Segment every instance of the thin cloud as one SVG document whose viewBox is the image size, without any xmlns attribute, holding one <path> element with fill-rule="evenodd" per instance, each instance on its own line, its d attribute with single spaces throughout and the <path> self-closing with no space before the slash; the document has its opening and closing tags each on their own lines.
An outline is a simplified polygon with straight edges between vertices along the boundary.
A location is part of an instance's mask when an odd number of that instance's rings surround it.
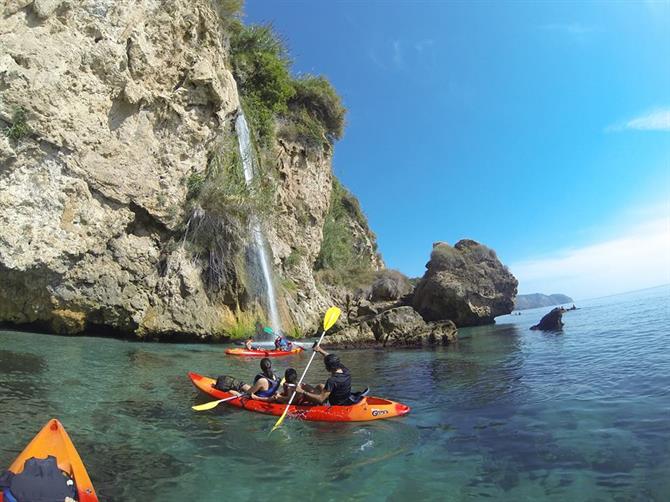
<svg viewBox="0 0 670 502">
<path fill-rule="evenodd" d="M 433 47 L 434 43 L 434 40 L 430 39 L 425 39 L 414 43 L 414 48 L 418 54 L 425 52 L 423 51 Z"/>
<path fill-rule="evenodd" d="M 644 222 L 612 239 L 580 248 L 564 250 L 550 257 L 521 261 L 509 267 L 519 280 L 521 292 L 565 293 L 577 299 L 601 296 L 670 283 L 670 204 L 664 204 L 663 216 Z"/>
<path fill-rule="evenodd" d="M 553 23 L 541 25 L 538 28 L 543 31 L 556 32 L 566 34 L 573 36 L 582 36 L 599 31 L 598 27 L 591 25 L 587 25 L 577 22 L 570 23 Z"/>
<path fill-rule="evenodd" d="M 392 59 L 393 63 L 396 68 L 400 69 L 404 67 L 404 61 L 401 43 L 398 39 L 393 42 L 393 54 Z"/>
<path fill-rule="evenodd" d="M 425 63 L 426 59 L 433 53 L 435 41 L 431 39 L 422 39 L 417 41 L 397 40 L 387 41 L 383 44 L 375 44 L 367 50 L 367 55 L 374 66 L 382 70 L 386 70 L 405 71 L 419 64 Z"/>
<path fill-rule="evenodd" d="M 619 132 L 625 130 L 656 131 L 670 131 L 670 108 L 659 108 L 640 116 L 636 117 L 625 122 L 611 125 L 606 128 L 606 132 Z"/>
</svg>

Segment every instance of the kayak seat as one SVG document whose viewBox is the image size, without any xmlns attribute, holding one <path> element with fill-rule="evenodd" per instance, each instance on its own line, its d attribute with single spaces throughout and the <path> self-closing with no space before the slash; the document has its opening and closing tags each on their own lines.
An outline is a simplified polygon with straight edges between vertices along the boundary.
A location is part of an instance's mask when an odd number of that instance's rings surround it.
<svg viewBox="0 0 670 502">
<path fill-rule="evenodd" d="M 63 500 L 67 497 L 77 501 L 77 493 L 74 480 L 64 472 L 59 469 L 54 456 L 49 456 L 45 459 L 31 458 L 25 461 L 23 472 L 11 476 L 10 485 L 3 494 L 8 501 L 24 502 L 49 502 L 57 500 Z"/>
<path fill-rule="evenodd" d="M 350 400 L 352 405 L 357 404 L 362 401 L 364 397 L 368 395 L 370 390 L 367 386 L 363 391 L 357 392 L 352 393 L 349 397 L 349 401 Z"/>
</svg>

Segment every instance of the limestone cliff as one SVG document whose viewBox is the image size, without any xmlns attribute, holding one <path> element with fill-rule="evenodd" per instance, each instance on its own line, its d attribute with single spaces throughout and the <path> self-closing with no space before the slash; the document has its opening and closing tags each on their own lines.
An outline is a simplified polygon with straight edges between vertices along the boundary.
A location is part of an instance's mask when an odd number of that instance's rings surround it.
<svg viewBox="0 0 670 502">
<path fill-rule="evenodd" d="M 66 333 L 105 333 L 163 339 L 210 339 L 244 335 L 266 311 L 255 270 L 259 258 L 250 237 L 251 220 L 261 222 L 272 265 L 283 330 L 303 333 L 316 327 L 325 308 L 335 303 L 346 311 L 340 323 L 351 328 L 340 337 L 343 344 L 361 335 L 366 343 L 398 345 L 448 342 L 455 339 L 455 326 L 488 322 L 509 307 L 517 283 L 490 252 L 464 241 L 456 246 L 458 262 L 467 261 L 464 271 L 431 267 L 415 292 L 412 309 L 411 283 L 396 272 L 380 273 L 384 266 L 373 234 L 356 198 L 337 181 L 332 170 L 333 143 L 343 134 L 345 108 L 327 79 L 311 76 L 291 77 L 284 47 L 269 27 L 246 27 L 224 10 L 233 3 L 210 0 L 89 0 L 78 2 L 55 0 L 8 0 L 0 6 L 0 291 L 0 322 Z M 240 168 L 241 158 L 234 124 L 242 109 L 252 125 L 258 184 L 251 187 Z M 364 305 L 367 298 L 383 304 Z"/>
<path fill-rule="evenodd" d="M 76 333 L 86 329 L 144 336 L 182 336 L 208 338 L 224 333 L 240 311 L 254 309 L 245 280 L 245 267 L 232 260 L 225 265 L 224 295 L 212 295 L 206 279 L 213 253 L 196 252 L 185 242 L 194 212 L 189 202 L 189 181 L 206 172 L 222 136 L 231 135 L 233 120 L 241 107 L 236 84 L 231 73 L 224 25 L 208 0 L 138 1 L 127 0 L 74 2 L 13 0 L 4 4 L 0 17 L 0 128 L 6 132 L 0 139 L 0 322 L 34 325 L 59 332 Z M 274 167 L 277 215 L 264 224 L 274 263 L 282 278 L 284 321 L 304 329 L 312 325 L 329 300 L 317 289 L 311 269 L 321 247 L 323 222 L 329 207 L 332 177 L 330 148 L 306 148 L 298 142 L 277 139 L 266 162 Z M 246 241 L 234 242 L 236 256 L 245 256 Z M 200 220 L 209 216 L 201 211 L 194 211 Z"/>
</svg>

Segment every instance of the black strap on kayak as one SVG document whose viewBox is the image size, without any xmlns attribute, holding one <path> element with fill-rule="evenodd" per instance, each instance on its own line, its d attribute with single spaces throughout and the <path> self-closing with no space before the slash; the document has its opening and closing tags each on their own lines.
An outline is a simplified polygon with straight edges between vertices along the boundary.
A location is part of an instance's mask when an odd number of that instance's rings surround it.
<svg viewBox="0 0 670 502">
<path fill-rule="evenodd" d="M 349 401 L 350 399 L 352 406 L 353 404 L 357 404 L 366 396 L 367 396 L 370 390 L 367 386 L 363 391 L 351 393 L 349 397 Z"/>
</svg>

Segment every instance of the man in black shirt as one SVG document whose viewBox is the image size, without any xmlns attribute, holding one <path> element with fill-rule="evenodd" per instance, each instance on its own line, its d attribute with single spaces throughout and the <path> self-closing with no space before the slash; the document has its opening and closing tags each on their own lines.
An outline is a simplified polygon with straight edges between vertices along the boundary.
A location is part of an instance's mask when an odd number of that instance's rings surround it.
<svg viewBox="0 0 670 502">
<path fill-rule="evenodd" d="M 351 376 L 349 370 L 341 364 L 338 356 L 326 352 L 318 346 L 313 349 L 324 356 L 324 362 L 326 369 L 331 375 L 328 379 L 325 384 L 320 384 L 315 387 L 305 384 L 296 389 L 296 393 L 303 394 L 308 401 L 318 404 L 322 404 L 327 401 L 332 405 L 351 405 L 352 401 L 349 398 L 351 394 Z"/>
</svg>

